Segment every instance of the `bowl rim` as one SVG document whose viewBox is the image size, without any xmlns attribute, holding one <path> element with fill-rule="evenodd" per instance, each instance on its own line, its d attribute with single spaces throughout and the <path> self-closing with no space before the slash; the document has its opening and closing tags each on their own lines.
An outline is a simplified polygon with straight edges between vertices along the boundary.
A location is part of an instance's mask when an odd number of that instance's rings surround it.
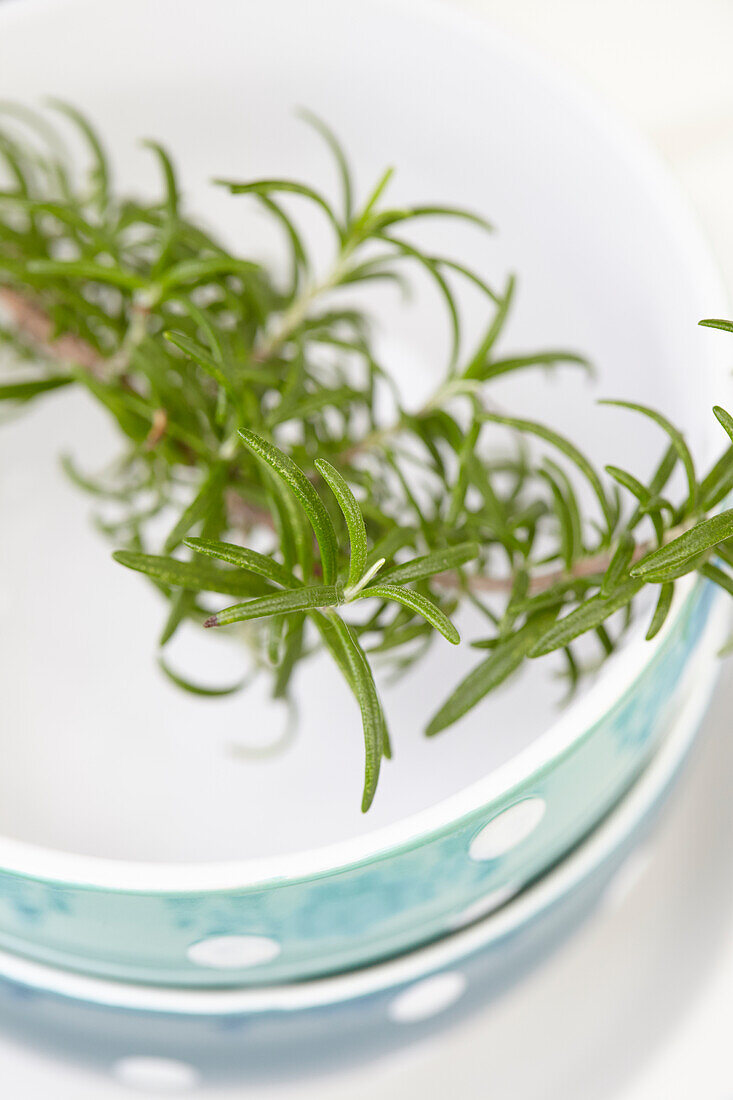
<svg viewBox="0 0 733 1100">
<path fill-rule="evenodd" d="M 399 989 L 461 965 L 478 952 L 517 934 L 522 927 L 537 919 L 590 878 L 595 871 L 625 845 L 663 803 L 694 744 L 701 721 L 719 674 L 719 663 L 704 663 L 695 690 L 689 692 L 677 715 L 673 728 L 631 788 L 595 829 L 565 859 L 497 911 L 434 942 L 387 961 L 330 976 L 289 983 L 251 987 L 211 989 L 165 987 L 101 978 L 66 970 L 0 950 L 0 980 L 10 980 L 61 997 L 126 1010 L 206 1017 L 317 1009 Z M 706 632 L 720 641 L 725 636 L 729 617 L 724 598 L 719 594 Z M 619 872 L 638 847 L 633 843 L 615 870 Z M 599 895 L 599 901 L 615 881 L 613 873 Z"/>
<path fill-rule="evenodd" d="M 127 860 L 79 854 L 0 835 L 0 870 L 32 878 L 112 891 L 153 894 L 188 893 L 286 886 L 390 857 L 415 845 L 433 841 L 544 771 L 573 748 L 607 712 L 621 700 L 645 674 L 688 604 L 698 596 L 702 582 L 688 576 L 679 587 L 665 625 L 653 641 L 645 642 L 643 624 L 637 623 L 623 647 L 609 659 L 597 680 L 580 699 L 572 703 L 534 741 L 495 770 L 430 806 L 359 836 L 302 851 L 239 860 L 187 862 Z M 662 160 L 646 141 L 596 92 L 532 46 L 470 13 L 449 8 L 438 0 L 368 0 L 375 7 L 399 5 L 403 12 L 430 21 L 448 34 L 477 36 L 521 67 L 529 68 L 600 130 L 619 159 L 634 167 L 643 186 L 665 212 L 669 233 L 675 236 L 711 312 L 723 316 L 731 304 L 722 276 L 700 228 L 696 214 Z M 11 0 L 0 9 L 0 25 L 37 16 L 39 11 L 71 0 Z M 706 359 L 710 370 L 724 378 L 729 358 L 713 343 Z M 711 422 L 706 442 L 709 449 L 718 435 Z"/>
</svg>

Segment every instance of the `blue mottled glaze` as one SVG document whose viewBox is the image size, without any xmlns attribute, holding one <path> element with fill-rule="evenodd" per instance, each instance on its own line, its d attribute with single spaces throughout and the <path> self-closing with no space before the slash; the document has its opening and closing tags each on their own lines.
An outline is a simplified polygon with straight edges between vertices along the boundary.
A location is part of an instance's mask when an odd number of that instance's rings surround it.
<svg viewBox="0 0 733 1100">
<path fill-rule="evenodd" d="M 701 657 L 697 649 L 716 597 L 712 584 L 697 583 L 655 655 L 623 697 L 597 722 L 535 774 L 462 819 L 358 864 L 295 881 L 272 881 L 256 888 L 198 893 L 131 892 L 41 881 L 0 870 L 0 947 L 47 962 L 103 976 L 176 985 L 245 985 L 301 979 L 366 964 L 423 944 L 449 931 L 460 912 L 494 889 L 523 886 L 552 865 L 601 819 L 629 787 L 670 725 Z M 506 808 L 527 797 L 542 797 L 547 808 L 538 826 L 524 841 L 500 857 L 477 863 L 467 856 L 471 841 L 483 827 Z M 275 939 L 282 949 L 276 958 L 250 969 L 216 970 L 197 966 L 186 957 L 189 946 L 207 937 L 238 934 L 261 935 Z"/>
</svg>

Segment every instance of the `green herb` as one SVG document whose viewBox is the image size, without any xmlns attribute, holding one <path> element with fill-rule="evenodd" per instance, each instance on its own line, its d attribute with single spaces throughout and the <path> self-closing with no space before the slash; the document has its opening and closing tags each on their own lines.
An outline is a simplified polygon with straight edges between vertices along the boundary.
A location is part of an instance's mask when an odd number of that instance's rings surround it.
<svg viewBox="0 0 733 1100">
<path fill-rule="evenodd" d="M 614 465 L 601 471 L 553 426 L 493 410 L 491 383 L 509 373 L 589 366 L 575 351 L 500 349 L 517 288 L 512 276 L 499 288 L 455 257 L 428 253 L 409 239 L 412 222 L 433 218 L 461 219 L 483 234 L 491 228 L 483 217 L 462 209 L 430 204 L 396 207 L 388 203 L 391 169 L 361 195 L 339 142 L 321 120 L 305 115 L 334 156 L 338 201 L 306 184 L 284 179 L 218 181 L 240 203 L 259 203 L 288 248 L 287 271 L 275 274 L 252 257 L 237 255 L 187 213 L 172 160 L 159 143 L 147 143 L 160 171 L 160 192 L 148 201 L 119 195 L 100 139 L 76 109 L 56 103 L 63 127 L 74 127 L 88 153 L 89 167 L 80 175 L 45 119 L 18 108 L 0 111 L 0 337 L 9 354 L 0 392 L 2 407 L 25 408 L 81 386 L 104 408 L 121 442 L 119 457 L 102 471 L 90 474 L 66 456 L 63 468 L 82 490 L 119 508 L 120 518 L 97 522 L 116 545 L 115 560 L 145 577 L 165 602 L 161 648 L 187 619 L 216 629 L 239 623 L 262 668 L 271 666 L 275 698 L 288 695 L 294 671 L 320 644 L 340 668 L 361 717 L 365 747 L 364 810 L 373 800 L 383 756 L 392 750 L 371 663 L 377 656 L 396 673 L 411 668 L 431 644 L 460 643 L 452 617 L 461 604 L 473 604 L 485 627 L 467 642 L 484 654 L 427 724 L 430 736 L 454 724 L 529 660 L 559 650 L 571 690 L 614 651 L 650 584 L 657 602 L 646 637 L 657 636 L 669 614 L 676 578 L 693 571 L 728 593 L 733 591 L 733 511 L 716 511 L 733 489 L 733 417 L 716 405 L 723 451 L 709 471 L 699 476 L 682 433 L 655 409 L 618 401 L 622 415 L 643 414 L 659 428 L 664 441 L 659 463 L 649 480 Z M 447 347 L 443 380 L 418 412 L 406 410 L 375 350 L 372 319 L 358 308 L 360 290 L 377 280 L 408 286 L 410 268 L 427 275 L 445 314 Z M 334 253 L 327 268 L 313 257 L 297 220 L 300 204 L 312 205 L 330 228 Z M 469 345 L 463 322 L 463 286 L 484 303 L 484 332 Z M 226 695 L 248 684 L 208 688 L 177 674 L 162 655 L 159 667 L 172 683 L 200 695 Z M 665 496 L 678 468 L 684 475 L 684 497 Z M 583 637 L 597 653 L 588 662 L 577 647 Z M 700 323 L 733 332 L 733 322 L 712 320 Z M 216 594 L 238 601 L 217 607 Z"/>
</svg>

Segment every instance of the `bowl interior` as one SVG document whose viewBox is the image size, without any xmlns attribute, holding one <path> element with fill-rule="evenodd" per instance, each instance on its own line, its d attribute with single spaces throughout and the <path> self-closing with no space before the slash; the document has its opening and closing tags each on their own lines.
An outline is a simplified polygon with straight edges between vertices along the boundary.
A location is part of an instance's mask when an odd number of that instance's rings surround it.
<svg viewBox="0 0 733 1100">
<path fill-rule="evenodd" d="M 393 200 L 461 203 L 486 213 L 499 229 L 493 240 L 454 224 L 424 227 L 421 240 L 480 268 L 499 285 L 511 270 L 520 274 L 517 304 L 502 347 L 508 352 L 557 347 L 586 352 L 598 367 L 595 384 L 571 373 L 496 386 L 498 404 L 555 423 L 597 459 L 646 473 L 664 445 L 660 436 L 633 415 L 593 406 L 600 395 L 652 402 L 685 427 L 698 453 L 710 451 L 710 404 L 724 399 L 721 342 L 695 324 L 722 307 L 718 285 L 682 204 L 655 165 L 599 106 L 502 39 L 428 5 L 372 0 L 356 9 L 332 0 L 272 0 L 267 4 L 126 1 L 4 4 L 0 16 L 0 96 L 32 103 L 50 92 L 87 110 L 108 140 L 122 185 L 137 190 L 158 187 L 152 162 L 136 143 L 142 135 L 160 139 L 174 152 L 189 205 L 250 254 L 279 263 L 278 234 L 247 200 L 227 197 L 209 184 L 210 176 L 294 176 L 333 189 L 333 168 L 317 139 L 293 114 L 299 104 L 320 113 L 343 137 L 364 190 L 392 163 L 397 167 Z M 363 834 L 430 806 L 488 774 L 532 743 L 556 718 L 560 689 L 543 664 L 498 693 L 459 725 L 430 743 L 421 735 L 425 721 L 475 658 L 437 642 L 422 666 L 384 693 L 396 751 L 369 816 L 358 813 L 362 752 L 358 716 L 339 676 L 325 659 L 313 658 L 300 680 L 298 732 L 281 753 L 262 752 L 287 724 L 259 684 L 230 700 L 201 700 L 179 693 L 156 672 L 153 649 L 164 611 L 145 583 L 110 561 L 110 547 L 89 523 L 90 503 L 61 473 L 57 456 L 66 451 L 91 470 L 113 451 L 107 421 L 79 395 L 60 396 L 0 429 L 0 507 L 7 520 L 0 546 L 0 591 L 3 767 L 0 771 L 0 834 L 49 847 L 111 858 L 172 861 L 227 860 L 297 851 Z M 448 342 L 444 322 L 429 288 L 419 283 L 413 302 L 375 293 L 384 358 L 416 401 L 439 378 Z M 224 684 L 241 672 L 242 656 L 232 642 L 192 632 L 181 638 L 174 660 L 202 680 Z M 303 211 L 324 264 L 329 243 L 324 227 Z M 484 319 L 469 295 L 465 310 L 466 331 L 476 335 Z M 481 623 L 465 619 L 468 636 L 481 636 Z"/>
</svg>

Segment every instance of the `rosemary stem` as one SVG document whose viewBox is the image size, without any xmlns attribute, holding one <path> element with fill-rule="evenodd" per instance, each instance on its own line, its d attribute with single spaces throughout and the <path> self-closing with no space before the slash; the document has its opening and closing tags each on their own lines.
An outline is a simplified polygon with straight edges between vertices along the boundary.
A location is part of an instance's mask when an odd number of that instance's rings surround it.
<svg viewBox="0 0 733 1100">
<path fill-rule="evenodd" d="M 83 340 L 68 335 L 52 338 L 52 325 L 45 313 L 21 294 L 9 288 L 0 288 L 0 301 L 12 318 L 14 325 L 46 355 L 62 364 L 80 366 L 98 377 L 107 377 L 109 361 L 100 355 Z M 314 300 L 321 294 L 336 285 L 343 271 L 343 261 L 339 261 L 326 279 L 315 285 L 298 299 L 297 306 L 284 314 L 282 323 L 276 335 L 259 349 L 262 357 L 270 357 L 303 320 Z M 533 575 L 528 590 L 535 595 L 564 580 L 580 579 L 607 570 L 612 552 L 608 551 L 578 559 L 570 571 L 560 568 Z M 467 581 L 454 572 L 435 574 L 434 581 L 443 588 L 454 590 L 467 583 L 471 591 L 504 594 L 512 591 L 512 577 L 494 577 L 484 574 L 473 574 Z M 355 445 L 342 453 L 341 458 L 348 461 L 391 439 L 406 427 L 401 416 L 392 424 L 367 434 Z M 272 522 L 269 513 L 259 509 L 251 509 L 239 495 L 232 491 L 227 496 L 227 510 L 234 526 L 243 527 L 255 523 Z M 128 353 L 145 335 L 144 311 L 140 310 L 132 322 L 129 330 Z M 446 389 L 456 390 L 444 381 L 417 411 L 417 417 L 424 415 L 439 402 Z M 220 456 L 224 460 L 234 458 L 238 445 L 238 436 L 234 432 L 221 447 Z M 638 561 L 654 547 L 648 540 L 638 545 L 632 557 L 632 562 Z M 689 522 L 670 529 L 665 535 L 665 541 L 669 541 L 688 528 Z"/>
<path fill-rule="evenodd" d="M 281 316 L 279 325 L 271 335 L 265 338 L 254 356 L 256 361 L 263 362 L 273 357 L 275 354 L 306 319 L 311 305 L 322 295 L 337 286 L 346 271 L 346 261 L 351 251 L 351 247 L 345 246 L 340 255 L 339 259 L 330 272 L 323 280 L 313 282 L 305 292 L 293 301 Z"/>
</svg>

